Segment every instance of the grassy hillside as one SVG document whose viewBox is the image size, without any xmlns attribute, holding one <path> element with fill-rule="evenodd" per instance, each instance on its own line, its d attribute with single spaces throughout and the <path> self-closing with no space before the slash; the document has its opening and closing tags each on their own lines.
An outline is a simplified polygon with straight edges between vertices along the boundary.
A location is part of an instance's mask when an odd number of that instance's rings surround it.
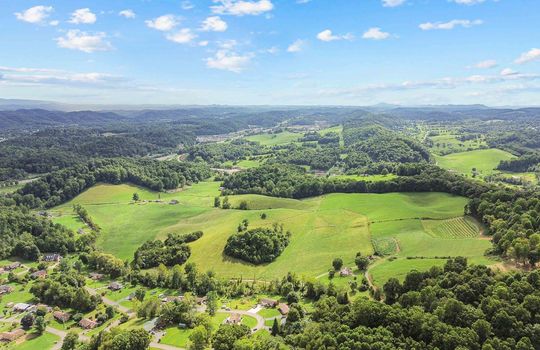
<svg viewBox="0 0 540 350">
<path fill-rule="evenodd" d="M 505 151 L 497 149 L 483 149 L 477 150 L 450 154 L 444 156 L 434 156 L 439 166 L 446 169 L 452 170 L 471 177 L 473 167 L 476 168 L 480 176 L 490 175 L 496 172 L 495 169 L 501 160 L 508 160 L 516 157 Z"/>
<path fill-rule="evenodd" d="M 482 260 L 483 253 L 490 243 L 469 232 L 466 239 L 456 239 L 452 236 L 438 237 L 432 232 L 441 228 L 425 228 L 421 219 L 445 220 L 462 216 L 467 199 L 441 193 L 338 194 L 331 194 L 301 201 L 254 195 L 231 196 L 230 201 L 234 208 L 242 201 L 247 201 L 249 210 L 225 210 L 213 208 L 213 198 L 218 195 L 219 182 L 203 182 L 181 192 L 159 194 L 130 185 L 97 185 L 71 201 L 54 209 L 55 220 L 75 229 L 82 224 L 72 214 L 72 204 L 80 203 L 86 207 L 93 218 L 103 229 L 98 243 L 101 248 L 123 259 L 131 259 L 136 248 L 148 239 L 163 238 L 170 232 L 186 233 L 197 230 L 204 230 L 204 236 L 198 241 L 191 243 L 192 251 L 191 261 L 206 269 L 213 269 L 219 276 L 269 279 L 280 277 L 290 271 L 307 276 L 318 276 L 326 274 L 333 258 L 342 257 L 346 265 L 352 266 L 355 254 L 360 251 L 364 254 L 374 254 L 373 241 L 389 253 L 400 257 L 423 256 L 427 257 L 464 255 L 477 260 Z M 269 227 L 275 222 L 284 224 L 285 228 L 293 233 L 290 244 L 280 257 L 270 264 L 255 266 L 227 257 L 222 252 L 228 237 L 236 232 L 237 225 L 244 219 L 248 219 L 251 227 Z M 372 272 L 376 280 L 384 280 L 386 265 L 395 266 L 397 270 L 403 269 L 400 262 L 408 266 L 412 263 L 404 258 L 391 262 L 382 260 Z M 142 200 L 155 200 L 161 197 L 162 203 L 151 202 L 134 204 L 131 200 L 133 192 L 138 192 Z M 178 199 L 178 205 L 167 204 L 172 199 Z M 261 219 L 262 212 L 268 214 L 265 220 Z"/>
</svg>

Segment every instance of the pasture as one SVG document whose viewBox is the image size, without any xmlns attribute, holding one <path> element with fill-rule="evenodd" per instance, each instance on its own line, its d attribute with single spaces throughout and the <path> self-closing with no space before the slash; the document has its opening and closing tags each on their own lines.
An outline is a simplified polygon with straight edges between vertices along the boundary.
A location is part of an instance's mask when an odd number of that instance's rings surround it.
<svg viewBox="0 0 540 350">
<path fill-rule="evenodd" d="M 249 137 L 244 138 L 250 141 L 258 142 L 262 145 L 267 146 L 273 146 L 286 144 L 291 143 L 296 141 L 304 135 L 300 133 L 295 133 L 287 131 L 284 131 L 279 133 L 266 133 L 248 136 Z"/>
<path fill-rule="evenodd" d="M 146 240 L 165 237 L 170 232 L 186 233 L 202 229 L 204 233 L 202 238 L 190 244 L 192 253 L 190 260 L 204 270 L 213 269 L 219 276 L 270 279 L 281 277 L 290 271 L 308 277 L 325 276 L 334 258 L 341 257 L 347 266 L 353 266 L 357 251 L 367 255 L 374 254 L 374 247 L 399 257 L 416 256 L 452 256 L 463 255 L 480 261 L 490 243 L 471 234 L 471 226 L 465 237 L 449 235 L 441 238 L 432 232 L 443 232 L 445 228 L 435 225 L 424 227 L 423 221 L 430 219 L 443 222 L 461 217 L 467 199 L 442 193 L 335 194 L 331 194 L 304 200 L 277 198 L 255 195 L 229 196 L 233 209 L 242 201 L 247 201 L 249 210 L 223 209 L 213 208 L 213 198 L 219 194 L 219 182 L 202 182 L 182 191 L 160 194 L 130 185 L 114 185 L 100 184 L 83 193 L 70 202 L 53 209 L 54 220 L 73 228 L 80 224 L 72 212 L 72 204 L 81 203 L 103 230 L 97 244 L 104 250 L 124 259 L 131 259 L 135 250 Z M 276 223 L 282 223 L 285 229 L 292 232 L 291 243 L 273 263 L 256 266 L 225 256 L 222 252 L 228 237 L 236 232 L 237 226 L 244 219 L 248 219 L 250 227 L 269 227 Z M 374 279 L 384 280 L 384 268 L 377 266 L 373 271 Z M 163 201 L 133 203 L 131 199 L 134 192 L 138 193 L 142 200 Z M 381 265 L 401 266 L 395 262 L 381 262 Z M 167 204 L 172 198 L 180 202 L 176 205 Z M 407 259 L 398 259 L 404 261 L 407 266 L 411 264 Z M 461 226 L 449 225 L 459 230 Z M 267 219 L 260 218 L 264 212 Z M 383 275 L 378 277 L 378 271 L 382 271 Z"/>
<path fill-rule="evenodd" d="M 440 167 L 460 173 L 467 176 L 472 176 L 473 170 L 471 169 L 475 168 L 479 176 L 481 177 L 498 172 L 495 169 L 501 160 L 508 160 L 516 157 L 505 151 L 498 149 L 479 149 L 481 150 L 476 150 L 450 154 L 443 156 L 435 156 L 437 163 Z"/>
</svg>

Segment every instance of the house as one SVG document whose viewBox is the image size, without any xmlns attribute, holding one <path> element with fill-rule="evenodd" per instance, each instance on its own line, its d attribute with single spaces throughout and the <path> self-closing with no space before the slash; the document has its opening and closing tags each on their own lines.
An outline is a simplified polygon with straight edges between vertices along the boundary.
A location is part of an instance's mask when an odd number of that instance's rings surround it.
<svg viewBox="0 0 540 350">
<path fill-rule="evenodd" d="M 104 275 L 99 273 L 98 273 L 93 272 L 89 274 L 89 277 L 93 280 L 98 281 L 102 279 L 103 279 Z"/>
<path fill-rule="evenodd" d="M 29 310 L 32 306 L 32 305 L 25 303 L 18 303 L 13 306 L 13 311 L 18 312 L 23 312 Z"/>
<path fill-rule="evenodd" d="M 24 330 L 19 328 L 20 329 L 16 329 L 10 332 L 4 332 L 0 333 L 0 340 L 4 341 L 9 342 L 13 341 L 23 336 L 24 336 L 25 332 Z"/>
<path fill-rule="evenodd" d="M 181 301 L 184 299 L 184 296 L 166 296 L 161 299 L 162 301 L 163 302 L 168 303 L 178 301 L 180 302 Z"/>
<path fill-rule="evenodd" d="M 35 272 L 31 274 L 30 273 L 30 277 L 34 279 L 41 279 L 46 277 L 47 275 L 47 271 L 45 270 L 40 270 Z"/>
<path fill-rule="evenodd" d="M 108 287 L 111 291 L 118 291 L 122 289 L 123 287 L 123 285 L 118 282 L 111 282 Z"/>
<path fill-rule="evenodd" d="M 54 253 L 50 254 L 44 254 L 42 258 L 42 261 L 47 262 L 60 262 L 60 261 L 62 258 L 62 256 L 58 254 Z"/>
<path fill-rule="evenodd" d="M 259 303 L 263 306 L 269 308 L 273 308 L 277 306 L 278 305 L 278 301 L 276 300 L 266 298 L 262 298 Z"/>
<path fill-rule="evenodd" d="M 175 199 L 172 200 L 168 203 L 171 205 L 175 205 L 179 204 L 179 201 Z"/>
<path fill-rule="evenodd" d="M 353 270 L 349 267 L 343 267 L 340 271 L 340 275 L 341 277 L 345 277 L 352 276 L 353 274 Z"/>
<path fill-rule="evenodd" d="M 61 323 L 65 323 L 70 320 L 71 316 L 69 313 L 60 311 L 55 311 L 53 314 L 53 316 L 57 321 Z"/>
<path fill-rule="evenodd" d="M 240 324 L 242 320 L 242 316 L 240 314 L 236 313 L 232 313 L 225 321 L 226 324 L 235 325 Z"/>
<path fill-rule="evenodd" d="M 280 313 L 284 316 L 286 316 L 289 312 L 289 306 L 287 304 L 283 303 L 279 303 L 278 307 L 277 308 Z"/>
<path fill-rule="evenodd" d="M 87 318 L 83 318 L 79 323 L 79 326 L 84 329 L 89 330 L 87 329 L 92 329 L 98 326 L 98 323 L 95 321 L 91 320 Z"/>
<path fill-rule="evenodd" d="M 0 295 L 8 294 L 12 292 L 13 290 L 13 288 L 11 286 L 7 285 L 1 285 L 0 288 Z"/>
</svg>

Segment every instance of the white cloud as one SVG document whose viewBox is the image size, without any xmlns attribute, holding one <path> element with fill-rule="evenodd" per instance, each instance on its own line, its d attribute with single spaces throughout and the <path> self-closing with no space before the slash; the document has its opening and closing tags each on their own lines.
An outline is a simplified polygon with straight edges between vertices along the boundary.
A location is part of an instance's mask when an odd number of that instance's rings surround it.
<svg viewBox="0 0 540 350">
<path fill-rule="evenodd" d="M 213 16 L 206 18 L 203 22 L 201 28 L 201 30 L 206 31 L 223 32 L 227 30 L 228 26 L 226 22 L 222 20 L 219 16 Z"/>
<path fill-rule="evenodd" d="M 221 49 L 230 50 L 231 50 L 238 45 L 238 42 L 235 40 L 227 40 L 225 41 L 219 42 L 218 45 Z"/>
<path fill-rule="evenodd" d="M 52 6 L 48 6 L 38 5 L 40 6 L 35 6 L 28 9 L 22 12 L 15 13 L 16 18 L 19 20 L 30 23 L 37 24 L 43 23 L 44 20 L 49 17 L 50 13 L 54 10 Z"/>
<path fill-rule="evenodd" d="M 474 65 L 474 68 L 482 69 L 486 69 L 493 68 L 497 66 L 497 61 L 493 60 L 485 60 L 479 62 Z"/>
<path fill-rule="evenodd" d="M 72 14 L 71 17 L 72 18 L 68 21 L 71 23 L 78 24 L 92 24 L 96 22 L 97 18 L 95 14 L 91 12 L 92 11 L 88 8 L 83 8 L 75 10 Z"/>
<path fill-rule="evenodd" d="M 161 31 L 169 31 L 175 28 L 179 23 L 179 21 L 177 17 L 171 14 L 167 14 L 156 18 L 152 20 L 146 20 L 145 22 L 148 27 L 154 29 Z"/>
<path fill-rule="evenodd" d="M 209 41 L 205 41 L 207 40 L 203 41 L 201 41 L 197 44 L 200 45 L 198 46 L 205 47 L 209 45 Z"/>
<path fill-rule="evenodd" d="M 237 73 L 239 73 L 245 69 L 245 68 L 250 62 L 253 56 L 249 54 L 245 55 L 241 55 L 231 51 L 225 50 L 220 50 L 216 52 L 214 57 L 207 58 L 206 61 L 207 67 L 215 69 L 225 70 Z"/>
<path fill-rule="evenodd" d="M 390 37 L 390 33 L 382 31 L 380 27 L 374 27 L 369 29 L 362 35 L 363 40 L 364 39 L 375 40 L 382 40 L 386 39 Z"/>
<path fill-rule="evenodd" d="M 464 20 L 456 19 L 448 22 L 428 22 L 420 24 L 419 28 L 423 30 L 449 30 L 453 29 L 458 26 L 464 27 L 465 28 L 469 28 L 473 26 L 483 24 L 483 20 Z"/>
<path fill-rule="evenodd" d="M 303 40 L 299 39 L 297 40 L 288 46 L 287 51 L 293 53 L 302 51 L 306 44 L 307 43 Z"/>
<path fill-rule="evenodd" d="M 448 1 L 454 2 L 458 4 L 467 5 L 473 5 L 482 3 L 486 0 L 450 0 Z"/>
<path fill-rule="evenodd" d="M 175 33 L 170 33 L 166 35 L 167 40 L 172 41 L 176 43 L 182 44 L 186 44 L 189 43 L 197 37 L 197 35 L 192 32 L 189 28 L 184 28 Z"/>
<path fill-rule="evenodd" d="M 299 4 L 305 4 L 310 2 L 313 0 L 296 0 L 296 3 Z"/>
<path fill-rule="evenodd" d="M 327 42 L 331 41 L 342 40 L 350 40 L 355 39 L 353 35 L 349 33 L 342 35 L 334 35 L 331 30 L 327 29 L 317 34 L 317 39 Z"/>
<path fill-rule="evenodd" d="M 126 9 L 124 10 L 123 10 L 118 13 L 120 17 L 121 16 L 130 19 L 132 19 L 136 17 L 136 15 L 134 11 L 130 9 Z"/>
<path fill-rule="evenodd" d="M 509 68 L 504 68 L 500 73 L 501 76 L 511 76 L 519 74 L 519 73 Z"/>
<path fill-rule="evenodd" d="M 396 7 L 401 5 L 405 3 L 407 1 L 405 0 L 382 0 L 383 6 L 386 7 Z"/>
<path fill-rule="evenodd" d="M 58 26 L 60 22 L 57 20 L 53 20 L 49 22 L 49 25 L 54 26 Z"/>
<path fill-rule="evenodd" d="M 187 1 L 182 1 L 181 6 L 182 9 L 185 10 L 190 10 L 194 8 L 195 6 L 194 4 L 189 1 L 185 0 Z"/>
<path fill-rule="evenodd" d="M 223 14 L 239 16 L 250 15 L 259 15 L 272 10 L 273 6 L 272 2 L 269 0 L 247 1 L 243 0 L 213 0 L 213 2 L 220 5 L 211 6 L 212 12 L 218 14 Z"/>
<path fill-rule="evenodd" d="M 522 64 L 534 61 L 540 61 L 540 49 L 536 48 L 534 48 L 529 51 L 524 53 L 517 59 L 515 61 L 516 64 Z"/>
<path fill-rule="evenodd" d="M 275 47 L 272 47 L 266 50 L 267 53 L 274 55 L 280 52 L 279 48 L 274 46 Z"/>
<path fill-rule="evenodd" d="M 102 32 L 91 34 L 76 29 L 72 30 L 69 30 L 64 37 L 60 37 L 56 38 L 57 44 L 59 47 L 64 48 L 83 51 L 84 52 L 91 53 L 97 51 L 107 51 L 112 49 L 112 46 L 109 42 L 105 40 L 106 34 Z"/>
</svg>

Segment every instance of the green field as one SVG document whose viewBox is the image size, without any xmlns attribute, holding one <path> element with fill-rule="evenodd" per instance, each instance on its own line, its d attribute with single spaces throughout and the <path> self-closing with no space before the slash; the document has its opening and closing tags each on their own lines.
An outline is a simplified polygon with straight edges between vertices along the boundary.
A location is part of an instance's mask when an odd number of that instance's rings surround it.
<svg viewBox="0 0 540 350">
<path fill-rule="evenodd" d="M 59 337 L 50 333 L 44 333 L 40 336 L 34 335 L 36 336 L 19 344 L 10 344 L 3 348 L 7 350 L 34 350 L 38 349 L 41 350 L 45 350 L 52 349 L 56 342 L 60 341 Z"/>
<path fill-rule="evenodd" d="M 72 215 L 72 204 L 80 203 L 86 207 L 93 218 L 103 229 L 97 244 L 104 250 L 124 259 L 131 259 L 135 250 L 146 240 L 165 237 L 170 232 L 186 233 L 201 229 L 205 235 L 199 240 L 190 244 L 192 251 L 190 260 L 205 269 L 213 269 L 219 276 L 267 279 L 281 277 L 290 271 L 307 276 L 318 276 L 327 272 L 331 262 L 336 257 L 341 257 L 347 265 L 353 266 L 355 253 L 374 254 L 373 241 L 386 248 L 386 255 L 398 252 L 398 256 L 451 256 L 464 255 L 480 259 L 490 242 L 478 239 L 457 239 L 449 246 L 447 237 L 437 237 L 423 226 L 422 219 L 449 219 L 461 216 L 467 199 L 442 193 L 337 194 L 333 194 L 302 200 L 275 198 L 257 195 L 230 196 L 231 205 L 236 208 L 241 201 L 246 201 L 250 210 L 225 210 L 213 208 L 213 199 L 218 193 L 219 182 L 202 182 L 180 192 L 160 194 L 130 185 L 97 185 L 80 195 L 70 202 L 53 209 L 54 220 L 75 228 L 77 223 Z M 251 227 L 270 227 L 274 222 L 281 223 L 293 234 L 289 245 L 282 255 L 270 264 L 255 266 L 225 256 L 222 252 L 228 237 L 236 232 L 237 225 L 244 219 L 248 219 Z M 160 197 L 163 203 L 132 203 L 131 198 L 134 192 L 138 192 L 142 200 L 154 200 Z M 167 202 L 173 198 L 179 201 L 179 205 L 171 205 Z M 261 213 L 267 213 L 267 219 L 261 219 Z"/>
<path fill-rule="evenodd" d="M 453 134 L 449 133 L 442 133 L 440 135 L 429 137 L 433 144 L 431 148 L 432 152 L 440 155 L 443 154 L 468 151 L 477 149 L 481 147 L 487 147 L 487 144 L 483 138 L 478 138 L 470 140 L 465 141 L 461 141 L 457 139 L 458 135 Z"/>
<path fill-rule="evenodd" d="M 478 150 L 450 154 L 443 156 L 435 156 L 436 161 L 440 167 L 454 171 L 468 176 L 472 176 L 472 169 L 475 167 L 480 177 L 493 174 L 498 171 L 495 170 L 501 160 L 508 160 L 516 157 L 505 151 L 497 149 L 482 149 Z"/>
<path fill-rule="evenodd" d="M 478 236 L 480 228 L 475 220 L 469 217 L 459 217 L 443 220 L 421 220 L 425 231 L 435 237 L 454 239 L 455 238 L 473 238 Z"/>
<path fill-rule="evenodd" d="M 291 143 L 296 141 L 304 135 L 299 133 L 294 133 L 287 131 L 274 134 L 270 133 L 259 134 L 246 137 L 247 140 L 255 142 L 259 142 L 261 145 L 272 146 L 281 145 Z"/>
</svg>

